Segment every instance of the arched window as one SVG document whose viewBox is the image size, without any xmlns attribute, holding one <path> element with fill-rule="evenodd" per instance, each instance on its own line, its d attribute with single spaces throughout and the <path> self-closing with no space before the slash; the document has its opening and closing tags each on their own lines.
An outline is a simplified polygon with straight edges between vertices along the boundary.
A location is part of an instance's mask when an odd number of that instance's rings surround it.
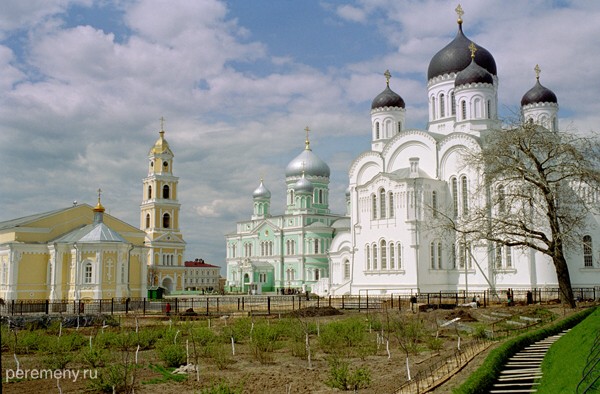
<svg viewBox="0 0 600 394">
<path fill-rule="evenodd" d="M 380 251 L 381 259 L 381 263 L 380 265 L 382 270 L 388 269 L 387 268 L 387 251 L 386 242 L 385 240 L 381 240 L 380 243 L 380 247 L 381 253 Z"/>
<path fill-rule="evenodd" d="M 491 100 L 487 100 L 487 111 L 486 109 L 487 114 L 487 118 L 490 119 L 491 119 Z"/>
<path fill-rule="evenodd" d="M 393 192 L 390 191 L 388 195 L 389 211 L 389 216 L 390 218 L 394 218 L 395 213 L 394 206 L 394 199 Z"/>
<path fill-rule="evenodd" d="M 292 190 L 290 190 L 290 200 L 289 204 L 292 205 L 294 205 L 294 191 Z"/>
<path fill-rule="evenodd" d="M 348 259 L 347 258 L 344 262 L 343 267 L 344 265 L 344 279 L 349 279 L 350 277 L 350 263 Z"/>
<path fill-rule="evenodd" d="M 454 217 L 458 217 L 458 183 L 457 179 L 454 177 L 452 178 L 451 179 L 451 183 L 452 193 L 453 203 Z"/>
<path fill-rule="evenodd" d="M 90 284 L 92 283 L 93 267 L 91 262 L 86 262 L 84 266 L 84 283 L 86 284 Z"/>
<path fill-rule="evenodd" d="M 467 118 L 467 110 L 466 103 L 463 99 L 463 101 L 461 101 L 461 116 L 462 116 L 461 120 L 466 120 Z"/>
<path fill-rule="evenodd" d="M 376 122 L 375 127 L 375 138 L 377 141 L 380 137 L 380 126 L 379 122 Z"/>
<path fill-rule="evenodd" d="M 317 254 L 319 253 L 319 239 L 314 239 L 314 253 Z"/>
<path fill-rule="evenodd" d="M 399 134 L 402 130 L 402 122 L 399 121 L 398 124 L 398 132 Z"/>
<path fill-rule="evenodd" d="M 480 98 L 476 98 L 474 101 L 473 106 L 474 113 L 472 118 L 477 119 L 478 119 L 482 118 L 481 113 L 482 107 L 481 109 L 482 103 Z"/>
<path fill-rule="evenodd" d="M 165 199 L 169 199 L 169 194 L 170 190 L 168 185 L 164 185 L 163 190 L 163 198 Z"/>
<path fill-rule="evenodd" d="M 375 194 L 374 193 L 371 197 L 372 203 L 372 218 L 373 220 L 377 219 L 377 199 Z"/>
<path fill-rule="evenodd" d="M 323 190 L 321 189 L 320 188 L 318 192 L 319 200 L 319 204 L 322 204 L 323 202 Z"/>
<path fill-rule="evenodd" d="M 436 118 L 436 102 L 435 97 L 432 97 L 431 102 L 432 116 L 432 120 L 435 120 Z"/>
<path fill-rule="evenodd" d="M 390 243 L 389 246 L 389 250 L 390 254 L 389 259 L 390 265 L 390 269 L 395 269 L 395 245 L 392 243 Z"/>
<path fill-rule="evenodd" d="M 145 226 L 146 228 L 150 228 L 151 218 L 150 219 L 150 214 L 147 214 L 145 220 Z"/>
<path fill-rule="evenodd" d="M 589 235 L 587 235 L 583 237 L 583 244 L 584 266 L 586 267 L 592 267 L 593 265 L 593 252 L 592 237 Z"/>
<path fill-rule="evenodd" d="M 437 246 L 438 252 L 437 250 L 438 265 L 438 269 L 442 269 L 442 243 L 440 242 L 438 242 Z"/>
<path fill-rule="evenodd" d="M 170 215 L 167 213 L 166 212 L 163 216 L 163 228 L 170 228 Z"/>
<path fill-rule="evenodd" d="M 495 249 L 495 264 L 497 269 L 501 269 L 502 267 L 502 245 L 498 243 L 497 242 Z"/>
<path fill-rule="evenodd" d="M 463 216 L 468 214 L 468 201 L 469 197 L 468 192 L 468 182 L 466 176 L 462 176 L 461 178 L 461 182 L 462 212 Z"/>
<path fill-rule="evenodd" d="M 314 272 L 314 280 L 319 280 L 319 274 L 320 272 L 317 268 Z"/>
<path fill-rule="evenodd" d="M 454 116 L 456 115 L 456 107 L 455 94 L 453 90 L 450 94 L 451 106 L 451 115 Z"/>
<path fill-rule="evenodd" d="M 512 254 L 511 247 L 509 246 L 505 246 L 505 256 L 506 262 L 505 260 L 506 266 L 506 268 L 512 268 Z"/>
<path fill-rule="evenodd" d="M 400 242 L 398 242 L 396 246 L 397 250 L 397 269 L 401 269 L 402 267 L 402 246 Z"/>
<path fill-rule="evenodd" d="M 439 102 L 440 112 L 440 116 L 441 118 L 445 117 L 445 96 L 443 93 L 440 95 Z"/>
<path fill-rule="evenodd" d="M 153 186 L 149 185 L 147 191 L 148 199 L 152 199 L 152 187 Z"/>
<path fill-rule="evenodd" d="M 384 189 L 381 189 L 379 193 L 380 203 L 380 218 L 383 219 L 386 217 L 386 194 Z"/>
<path fill-rule="evenodd" d="M 370 246 L 368 245 L 367 244 L 365 248 L 366 264 L 366 270 L 370 270 L 371 269 L 370 252 Z"/>
<path fill-rule="evenodd" d="M 377 269 L 378 263 L 377 265 L 378 259 L 378 255 L 377 244 L 373 244 L 372 249 L 373 247 L 373 269 L 376 270 L 378 270 Z"/>
<path fill-rule="evenodd" d="M 432 216 L 435 218 L 437 218 L 438 214 L 438 202 L 437 193 L 438 192 L 434 191 L 432 193 Z"/>
</svg>

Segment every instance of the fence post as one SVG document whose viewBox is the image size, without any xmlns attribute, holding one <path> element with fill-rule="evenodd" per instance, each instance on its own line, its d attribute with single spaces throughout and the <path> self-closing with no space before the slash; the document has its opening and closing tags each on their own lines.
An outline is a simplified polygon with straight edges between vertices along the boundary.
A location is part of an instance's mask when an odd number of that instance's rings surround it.
<svg viewBox="0 0 600 394">
<path fill-rule="evenodd" d="M 244 297 L 241 297 L 242 309 L 242 311 L 245 310 Z"/>
<path fill-rule="evenodd" d="M 400 311 L 401 309 L 401 295 L 398 295 L 398 307 Z"/>
<path fill-rule="evenodd" d="M 318 296 L 317 299 L 317 308 L 320 308 L 320 296 Z"/>
<path fill-rule="evenodd" d="M 206 316 L 209 316 L 209 299 L 207 296 L 206 301 Z"/>
<path fill-rule="evenodd" d="M 342 309 L 345 309 L 344 300 L 344 295 L 342 295 Z"/>
<path fill-rule="evenodd" d="M 301 307 L 301 297 L 299 294 L 298 299 L 299 302 L 298 303 L 298 308 L 300 311 Z"/>
<path fill-rule="evenodd" d="M 114 298 L 111 298 L 111 315 L 115 314 L 114 313 Z"/>
<path fill-rule="evenodd" d="M 267 307 L 268 315 L 272 314 L 271 313 L 271 299 L 269 295 L 267 298 Z"/>
<path fill-rule="evenodd" d="M 45 301 L 45 314 L 48 315 L 49 313 L 49 301 L 47 298 Z"/>
<path fill-rule="evenodd" d="M 390 297 L 391 305 L 391 309 L 395 308 L 394 307 L 394 301 L 393 294 L 391 294 Z"/>
<path fill-rule="evenodd" d="M 217 297 L 216 300 L 216 310 L 218 314 L 220 312 L 219 305 L 219 297 Z"/>
<path fill-rule="evenodd" d="M 329 307 L 331 307 L 331 301 L 332 297 L 333 296 L 329 295 L 328 304 Z"/>
<path fill-rule="evenodd" d="M 144 296 L 143 301 L 143 316 L 147 315 L 146 314 L 146 299 Z"/>
<path fill-rule="evenodd" d="M 178 314 L 178 298 L 175 298 L 175 314 Z"/>
</svg>

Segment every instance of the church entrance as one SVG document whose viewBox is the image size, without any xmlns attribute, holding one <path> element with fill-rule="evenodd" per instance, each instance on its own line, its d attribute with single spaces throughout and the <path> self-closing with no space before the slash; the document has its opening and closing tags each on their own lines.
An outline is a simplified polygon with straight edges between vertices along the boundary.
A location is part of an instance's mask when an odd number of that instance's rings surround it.
<svg viewBox="0 0 600 394">
<path fill-rule="evenodd" d="M 173 282 L 171 278 L 167 277 L 163 279 L 162 284 L 162 288 L 163 286 L 166 290 L 166 293 L 169 294 L 173 291 Z"/>
</svg>

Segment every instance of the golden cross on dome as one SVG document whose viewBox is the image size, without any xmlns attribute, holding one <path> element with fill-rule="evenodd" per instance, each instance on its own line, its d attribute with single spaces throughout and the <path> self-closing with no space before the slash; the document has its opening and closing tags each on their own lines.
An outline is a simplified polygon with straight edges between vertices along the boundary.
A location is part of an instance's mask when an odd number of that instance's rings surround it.
<svg viewBox="0 0 600 394">
<path fill-rule="evenodd" d="M 162 132 L 164 129 L 164 125 L 165 119 L 162 115 L 160 119 L 159 118 L 160 122 L 160 128 Z"/>
<path fill-rule="evenodd" d="M 471 58 L 473 59 L 475 58 L 475 54 L 477 50 L 477 48 L 473 42 L 471 42 L 468 48 L 471 52 Z"/>
<path fill-rule="evenodd" d="M 100 204 L 101 198 L 101 193 L 102 191 L 100 187 L 97 191 L 98 193 L 98 204 Z"/>
<path fill-rule="evenodd" d="M 462 24 L 462 15 L 464 15 L 464 12 L 460 4 L 459 3 L 455 10 L 458 16 L 458 18 L 457 22 L 460 24 Z"/>
<path fill-rule="evenodd" d="M 304 130 L 305 130 L 306 134 L 305 144 L 305 148 L 306 150 L 310 150 L 310 148 L 309 133 L 310 129 L 307 125 Z"/>
<path fill-rule="evenodd" d="M 388 69 L 384 72 L 384 76 L 386 77 L 386 82 L 389 87 L 389 82 L 391 78 L 391 74 Z"/>
<path fill-rule="evenodd" d="M 536 79 L 539 80 L 540 72 L 541 74 L 541 69 L 537 63 L 534 69 L 534 70 L 536 74 Z"/>
</svg>

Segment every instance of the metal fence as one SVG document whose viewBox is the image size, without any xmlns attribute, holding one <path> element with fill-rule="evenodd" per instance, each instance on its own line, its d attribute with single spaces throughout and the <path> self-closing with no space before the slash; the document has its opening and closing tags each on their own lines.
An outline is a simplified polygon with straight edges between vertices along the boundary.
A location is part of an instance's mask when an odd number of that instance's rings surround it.
<svg viewBox="0 0 600 394">
<path fill-rule="evenodd" d="M 305 308 L 331 307 L 344 310 L 379 310 L 384 308 L 422 310 L 433 308 L 450 308 L 475 302 L 482 308 L 491 304 L 540 303 L 556 302 L 559 298 L 559 289 L 512 289 L 510 293 L 510 302 L 505 290 L 493 292 L 489 290 L 468 292 L 464 291 L 452 292 L 421 293 L 417 295 L 405 294 L 375 295 L 369 294 L 321 297 L 302 295 L 237 295 L 170 297 L 158 300 L 142 298 L 138 299 L 119 299 L 115 298 L 94 300 L 8 300 L 0 303 L 0 315 L 59 314 L 125 314 L 132 313 L 144 315 L 178 314 L 183 315 L 203 315 L 207 316 L 224 315 L 239 313 L 255 315 L 285 313 Z M 600 293 L 596 288 L 578 288 L 573 291 L 579 300 L 596 300 Z"/>
</svg>

